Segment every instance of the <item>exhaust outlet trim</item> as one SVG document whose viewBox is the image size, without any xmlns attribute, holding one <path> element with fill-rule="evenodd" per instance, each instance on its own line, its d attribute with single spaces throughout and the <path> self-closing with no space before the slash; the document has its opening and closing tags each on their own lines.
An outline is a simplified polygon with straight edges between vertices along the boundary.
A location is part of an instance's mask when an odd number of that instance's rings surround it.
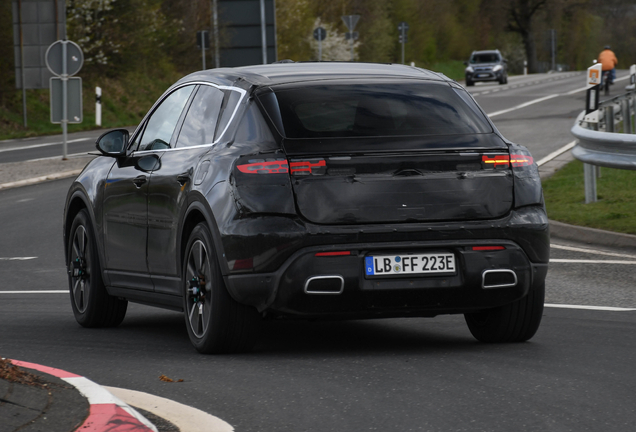
<svg viewBox="0 0 636 432">
<path fill-rule="evenodd" d="M 517 285 L 518 281 L 517 275 L 513 270 L 507 269 L 494 269 L 490 270 L 485 270 L 482 274 L 482 289 L 502 288 L 509 287 L 513 287 Z M 487 275 L 491 274 L 495 274 L 497 273 L 509 275 L 512 275 L 513 282 L 502 283 L 491 285 L 486 285 L 486 279 Z"/>
<path fill-rule="evenodd" d="M 307 279 L 305 284 L 304 289 L 305 294 L 320 295 L 337 295 L 341 294 L 344 290 L 344 278 L 340 275 L 324 275 L 320 276 L 313 276 Z M 310 284 L 315 281 L 327 280 L 334 279 L 339 282 L 337 290 L 321 290 L 311 289 Z"/>
</svg>

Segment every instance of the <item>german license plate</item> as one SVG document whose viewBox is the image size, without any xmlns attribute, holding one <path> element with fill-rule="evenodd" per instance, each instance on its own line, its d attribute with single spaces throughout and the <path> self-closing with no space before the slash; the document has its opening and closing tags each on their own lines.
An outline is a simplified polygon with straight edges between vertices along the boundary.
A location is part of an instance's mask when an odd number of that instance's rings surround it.
<svg viewBox="0 0 636 432">
<path fill-rule="evenodd" d="M 384 276 L 407 275 L 442 274 L 454 274 L 456 270 L 454 253 L 427 253 L 425 254 L 391 255 L 369 256 L 365 257 L 365 274 L 368 276 Z"/>
</svg>

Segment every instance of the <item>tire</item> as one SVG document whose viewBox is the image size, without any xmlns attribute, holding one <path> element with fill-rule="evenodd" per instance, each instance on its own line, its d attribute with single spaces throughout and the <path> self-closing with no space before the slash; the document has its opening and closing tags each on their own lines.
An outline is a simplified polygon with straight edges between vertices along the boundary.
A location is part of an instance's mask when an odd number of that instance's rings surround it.
<svg viewBox="0 0 636 432">
<path fill-rule="evenodd" d="M 244 352 L 252 349 L 260 334 L 261 320 L 257 310 L 253 307 L 240 304 L 229 295 L 222 276 L 216 255 L 210 231 L 205 223 L 200 223 L 194 228 L 186 246 L 183 264 L 182 283 L 184 294 L 184 314 L 188 333 L 192 344 L 200 353 L 209 354 Z"/>
<path fill-rule="evenodd" d="M 474 81 L 473 81 L 466 79 L 466 86 L 474 86 Z"/>
<path fill-rule="evenodd" d="M 544 304 L 545 290 L 545 281 L 539 286 L 534 288 L 523 298 L 513 303 L 482 312 L 465 314 L 465 319 L 472 335 L 479 341 L 489 343 L 523 342 L 528 340 L 534 336 L 541 322 Z"/>
<path fill-rule="evenodd" d="M 83 209 L 76 215 L 71 226 L 67 254 L 68 260 L 67 265 L 71 303 L 74 315 L 77 322 L 84 327 L 117 327 L 125 317 L 128 302 L 108 294 L 103 282 L 93 227 L 87 211 Z"/>
</svg>

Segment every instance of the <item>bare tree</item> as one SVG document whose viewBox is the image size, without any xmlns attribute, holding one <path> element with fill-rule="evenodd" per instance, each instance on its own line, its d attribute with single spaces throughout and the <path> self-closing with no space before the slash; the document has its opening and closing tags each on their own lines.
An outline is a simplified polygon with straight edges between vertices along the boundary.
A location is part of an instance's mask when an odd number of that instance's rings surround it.
<svg viewBox="0 0 636 432">
<path fill-rule="evenodd" d="M 549 0 L 514 0 L 509 3 L 509 17 L 508 30 L 520 34 L 525 49 L 528 65 L 528 71 L 532 73 L 537 72 L 537 52 L 533 29 L 533 23 L 538 11 L 545 7 Z"/>
</svg>

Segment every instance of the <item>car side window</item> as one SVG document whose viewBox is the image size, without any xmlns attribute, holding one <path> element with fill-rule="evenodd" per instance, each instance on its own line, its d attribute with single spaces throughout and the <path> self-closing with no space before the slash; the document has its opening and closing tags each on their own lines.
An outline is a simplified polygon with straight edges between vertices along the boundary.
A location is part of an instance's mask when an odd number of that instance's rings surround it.
<svg viewBox="0 0 636 432">
<path fill-rule="evenodd" d="M 136 141 L 134 150 L 157 150 L 170 148 L 171 138 L 184 108 L 195 86 L 185 86 L 175 91 L 167 97 L 151 115 L 146 123 L 145 129 L 139 136 Z"/>
<path fill-rule="evenodd" d="M 222 91 L 212 86 L 202 85 L 193 99 L 191 103 L 180 131 L 176 146 L 180 148 L 213 143 L 215 131 L 222 106 L 224 95 Z"/>
</svg>

